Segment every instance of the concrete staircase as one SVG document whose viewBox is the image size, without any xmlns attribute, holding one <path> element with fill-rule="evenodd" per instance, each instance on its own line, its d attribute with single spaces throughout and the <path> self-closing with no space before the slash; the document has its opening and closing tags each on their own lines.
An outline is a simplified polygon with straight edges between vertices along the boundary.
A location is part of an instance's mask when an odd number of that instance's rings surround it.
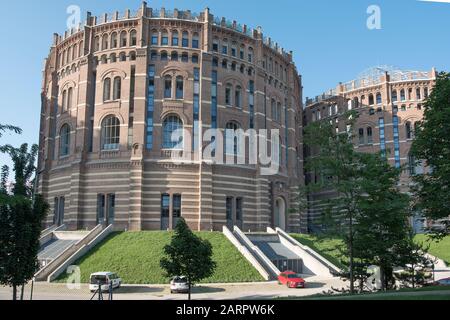
<svg viewBox="0 0 450 320">
<path fill-rule="evenodd" d="M 283 271 L 293 271 L 306 276 L 319 276 L 325 278 L 331 278 L 340 273 L 340 269 L 335 266 L 326 259 L 310 248 L 301 244 L 282 230 L 268 228 L 267 233 L 243 233 L 238 227 L 234 227 L 233 232 L 224 226 L 224 234 L 247 259 L 260 273 L 266 280 L 276 280 L 279 274 Z"/>
<path fill-rule="evenodd" d="M 67 269 L 68 266 L 80 258 L 112 232 L 112 226 L 106 227 L 99 225 L 90 231 L 64 231 L 64 226 L 42 233 L 41 241 L 41 249 L 38 255 L 38 259 L 40 263 L 41 269 L 35 275 L 36 281 L 46 281 L 50 282 L 54 280 Z"/>
</svg>

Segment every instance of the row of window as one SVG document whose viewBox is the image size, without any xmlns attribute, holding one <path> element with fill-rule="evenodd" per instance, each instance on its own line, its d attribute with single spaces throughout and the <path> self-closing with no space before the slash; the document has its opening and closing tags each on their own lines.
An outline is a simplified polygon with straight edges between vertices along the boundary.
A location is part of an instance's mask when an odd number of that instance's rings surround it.
<svg viewBox="0 0 450 320">
<path fill-rule="evenodd" d="M 84 43 L 85 42 L 81 41 L 80 42 L 73 45 L 59 52 L 58 57 L 58 69 L 68 64 L 72 61 L 80 57 L 84 56 Z"/>
<path fill-rule="evenodd" d="M 247 56 L 245 54 L 245 45 L 239 45 L 234 41 L 230 44 L 226 38 L 221 41 L 216 37 L 213 39 L 212 50 L 214 52 L 220 53 L 224 55 L 230 55 L 235 58 L 238 58 L 242 60 L 246 60 L 250 63 L 253 63 L 254 59 L 254 51 L 252 47 L 248 47 Z"/>
<path fill-rule="evenodd" d="M 391 102 L 405 101 L 409 101 L 413 100 L 413 89 L 409 87 L 408 91 L 401 89 L 400 93 L 396 90 L 392 90 L 391 97 Z M 349 110 L 357 108 L 364 105 L 366 98 L 364 94 L 360 99 L 356 97 L 348 101 L 348 108 Z M 376 105 L 374 104 L 381 105 L 382 103 L 382 96 L 380 92 L 373 94 L 368 94 L 368 105 L 371 106 Z M 416 88 L 416 93 L 415 97 L 418 101 L 423 99 L 427 99 L 429 95 L 429 91 L 427 87 L 423 87 L 423 95 L 422 92 L 422 87 Z"/>
<path fill-rule="evenodd" d="M 109 77 L 108 77 L 104 79 L 103 88 L 103 100 L 104 102 L 120 100 L 121 98 L 121 93 L 122 81 L 121 77 L 117 76 L 113 80 Z M 111 85 L 113 85 L 112 90 L 111 89 Z M 112 97 L 111 95 L 112 92 Z"/>
<path fill-rule="evenodd" d="M 358 133 L 358 137 L 359 145 L 369 144 L 373 144 L 373 131 L 372 127 L 368 127 L 366 128 L 359 128 Z M 408 121 L 405 125 L 405 135 L 407 140 L 409 140 L 414 139 L 415 133 L 418 128 L 418 122 L 417 122 L 413 124 L 412 123 Z M 397 123 L 397 129 L 399 125 Z M 395 123 L 395 119 L 394 117 L 394 121 Z M 395 124 L 394 122 L 394 126 L 395 128 Z"/>
<path fill-rule="evenodd" d="M 176 51 L 172 51 L 170 55 L 170 57 L 168 51 L 161 51 L 161 52 L 159 56 L 161 61 L 174 61 L 189 62 L 189 54 L 186 52 L 182 52 L 180 57 L 180 53 Z M 151 61 L 157 61 L 158 59 L 158 52 L 156 51 L 151 51 L 150 56 Z M 199 63 L 199 55 L 197 54 L 192 54 L 191 57 L 191 61 L 196 64 Z"/>
<path fill-rule="evenodd" d="M 238 67 L 237 63 L 233 61 L 230 63 L 227 59 L 223 59 L 221 63 L 221 67 L 226 70 L 230 69 L 232 71 L 237 71 Z M 244 64 L 240 64 L 239 68 L 239 72 L 243 74 L 245 73 L 249 76 L 253 76 L 254 72 L 253 68 L 250 67 L 246 69 L 246 67 Z M 212 63 L 213 67 L 219 67 L 219 58 L 217 57 L 213 57 Z"/>
<path fill-rule="evenodd" d="M 177 30 L 173 30 L 169 33 L 166 29 L 160 31 L 153 29 L 151 33 L 151 45 L 156 46 L 171 46 L 176 47 L 180 46 L 185 48 L 190 47 L 195 49 L 199 49 L 199 33 L 196 32 L 192 34 L 191 38 L 188 31 L 181 31 L 181 41 L 180 38 L 180 34 Z"/>
<path fill-rule="evenodd" d="M 118 56 L 117 55 L 116 53 L 111 53 L 109 56 L 109 58 L 107 55 L 103 55 L 101 56 L 99 61 L 101 64 L 116 63 L 117 61 L 122 62 L 126 62 L 127 60 L 128 57 L 131 62 L 136 60 L 136 52 L 133 51 L 129 53 L 129 55 L 127 58 L 127 54 L 124 52 L 120 52 Z"/>
<path fill-rule="evenodd" d="M 94 39 L 94 52 L 102 51 L 110 49 L 114 49 L 120 47 L 127 47 L 129 42 L 129 46 L 133 47 L 137 45 L 137 30 L 132 30 L 128 33 L 125 29 L 119 33 L 113 32 L 110 34 L 106 34 L 106 33 L 101 36 L 96 36 Z"/>
</svg>

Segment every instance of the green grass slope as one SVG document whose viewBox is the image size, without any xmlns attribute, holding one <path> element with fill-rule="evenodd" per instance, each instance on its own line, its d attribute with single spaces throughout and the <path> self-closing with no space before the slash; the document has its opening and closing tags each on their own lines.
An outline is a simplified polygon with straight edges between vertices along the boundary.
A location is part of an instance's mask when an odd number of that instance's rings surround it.
<svg viewBox="0 0 450 320">
<path fill-rule="evenodd" d="M 87 255 L 75 264 L 79 266 L 81 271 L 81 283 L 87 283 L 91 273 L 103 271 L 116 272 L 126 284 L 167 284 L 169 280 L 164 276 L 164 272 L 160 267 L 160 260 L 163 256 L 163 247 L 170 243 L 173 234 L 166 232 L 124 232 L 122 233 L 114 233 L 97 246 Z M 225 237 L 222 233 L 214 232 L 199 232 L 195 234 L 211 242 L 213 249 L 213 259 L 216 263 L 217 267 L 214 275 L 202 283 L 217 283 L 246 282 L 265 281 L 256 270 Z M 63 276 L 57 281 L 62 282 L 66 281 L 67 276 Z"/>
<path fill-rule="evenodd" d="M 430 246 L 429 253 L 434 256 L 445 261 L 449 266 L 450 264 L 450 236 L 445 237 L 442 241 L 438 242 L 433 242 L 435 241 L 428 242 L 429 238 L 427 235 L 418 235 L 414 238 L 416 242 L 425 244 L 427 247 L 428 243 Z"/>
</svg>

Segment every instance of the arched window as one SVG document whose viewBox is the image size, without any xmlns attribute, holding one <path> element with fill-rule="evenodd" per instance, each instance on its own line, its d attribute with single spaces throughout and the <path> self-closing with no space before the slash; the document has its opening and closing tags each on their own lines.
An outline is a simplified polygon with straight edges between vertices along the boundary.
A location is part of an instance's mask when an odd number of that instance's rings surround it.
<svg viewBox="0 0 450 320">
<path fill-rule="evenodd" d="M 121 52 L 119 55 L 119 61 L 121 62 L 125 62 L 126 60 L 126 54 L 125 52 Z"/>
<path fill-rule="evenodd" d="M 72 107 L 73 93 L 73 88 L 69 88 L 68 90 L 67 97 L 67 110 L 69 110 L 70 111 Z"/>
<path fill-rule="evenodd" d="M 107 64 L 107 60 L 108 60 L 106 55 L 102 55 L 100 60 L 101 62 L 101 64 Z"/>
<path fill-rule="evenodd" d="M 106 34 L 104 34 L 102 38 L 102 50 L 107 50 L 109 47 L 108 40 L 109 36 Z"/>
<path fill-rule="evenodd" d="M 408 139 L 412 139 L 413 135 L 412 130 L 411 122 L 407 122 L 405 125 L 406 131 L 406 138 Z"/>
<path fill-rule="evenodd" d="M 96 36 L 94 40 L 94 52 L 96 52 L 100 51 L 100 40 L 99 36 Z"/>
<path fill-rule="evenodd" d="M 241 64 L 240 69 L 240 73 L 242 73 L 242 75 L 245 71 L 245 65 Z"/>
<path fill-rule="evenodd" d="M 183 143 L 183 134 L 182 130 L 183 128 L 183 124 L 180 118 L 175 115 L 171 115 L 166 118 L 163 123 L 163 149 L 173 149 L 179 146 Z"/>
<path fill-rule="evenodd" d="M 253 68 L 248 68 L 248 76 L 251 76 L 249 77 L 253 76 Z"/>
<path fill-rule="evenodd" d="M 233 89 L 231 84 L 227 84 L 226 88 L 225 89 L 225 103 L 228 107 L 229 106 L 232 104 L 231 97 L 232 93 L 232 89 Z"/>
<path fill-rule="evenodd" d="M 103 88 L 103 101 L 109 101 L 111 98 L 111 80 L 110 78 L 106 78 L 104 81 Z"/>
<path fill-rule="evenodd" d="M 168 53 L 166 51 L 162 51 L 161 54 L 161 61 L 167 61 L 168 59 Z"/>
<path fill-rule="evenodd" d="M 137 44 L 137 34 L 136 30 L 132 30 L 130 33 L 130 46 L 136 46 Z"/>
<path fill-rule="evenodd" d="M 182 76 L 177 76 L 176 79 L 176 99 L 180 100 L 183 99 L 184 95 L 184 81 Z"/>
<path fill-rule="evenodd" d="M 398 100 L 398 95 L 397 90 L 393 90 L 392 93 L 392 102 L 397 102 Z"/>
<path fill-rule="evenodd" d="M 132 51 L 131 53 L 130 51 L 130 61 L 135 61 L 136 59 L 136 52 Z"/>
<path fill-rule="evenodd" d="M 59 150 L 60 157 L 64 157 L 69 155 L 70 151 L 70 128 L 68 124 L 66 124 L 62 126 L 60 132 L 60 152 Z"/>
<path fill-rule="evenodd" d="M 235 90 L 235 107 L 240 108 L 242 107 L 242 88 L 239 86 L 237 86 Z"/>
<path fill-rule="evenodd" d="M 172 78 L 170 75 L 166 75 L 165 77 L 164 86 L 164 98 L 169 99 L 172 97 Z"/>
<path fill-rule="evenodd" d="M 159 43 L 159 38 L 158 31 L 155 29 L 153 29 L 151 33 L 151 44 L 154 45 L 158 45 Z"/>
<path fill-rule="evenodd" d="M 167 30 L 163 30 L 161 33 L 161 45 L 166 46 L 170 45 L 169 44 L 169 39 Z"/>
<path fill-rule="evenodd" d="M 248 61 L 249 63 L 253 63 L 253 48 L 250 47 L 248 53 Z"/>
<path fill-rule="evenodd" d="M 374 98 L 373 94 L 370 94 L 369 97 L 369 104 L 370 106 L 374 105 Z"/>
<path fill-rule="evenodd" d="M 64 90 L 62 96 L 62 112 L 65 112 L 67 109 L 67 92 L 68 91 Z"/>
<path fill-rule="evenodd" d="M 198 49 L 199 47 L 199 35 L 198 33 L 194 33 L 192 39 L 192 48 Z"/>
<path fill-rule="evenodd" d="M 367 130 L 367 143 L 369 144 L 373 144 L 373 131 L 372 127 L 368 127 Z"/>
<path fill-rule="evenodd" d="M 192 63 L 197 64 L 199 63 L 199 58 L 198 54 L 193 54 L 192 57 Z"/>
<path fill-rule="evenodd" d="M 84 56 L 84 43 L 82 40 L 79 45 L 79 51 L 78 56 L 80 57 Z"/>
<path fill-rule="evenodd" d="M 187 31 L 183 31 L 182 34 L 182 47 L 189 47 L 189 33 Z"/>
<path fill-rule="evenodd" d="M 184 62 L 189 62 L 189 56 L 187 52 L 183 52 L 181 57 L 181 61 Z"/>
<path fill-rule="evenodd" d="M 425 87 L 424 90 L 424 98 L 427 99 L 429 95 L 429 91 L 428 87 Z"/>
<path fill-rule="evenodd" d="M 120 46 L 122 47 L 126 47 L 127 45 L 127 33 L 126 31 L 122 31 L 120 34 Z"/>
<path fill-rule="evenodd" d="M 223 69 L 227 69 L 228 67 L 228 62 L 225 58 L 222 62 L 222 67 Z"/>
<path fill-rule="evenodd" d="M 109 60 L 110 58 L 110 63 L 115 63 L 117 60 L 116 54 L 115 53 L 111 53 L 110 57 Z"/>
<path fill-rule="evenodd" d="M 353 100 L 354 109 L 355 108 L 359 108 L 359 101 L 358 97 L 355 97 Z"/>
<path fill-rule="evenodd" d="M 231 53 L 232 57 L 236 57 L 237 55 L 237 49 L 236 44 L 234 41 L 231 46 Z"/>
<path fill-rule="evenodd" d="M 405 91 L 403 88 L 400 92 L 400 97 L 401 101 L 405 101 L 406 99 Z"/>
<path fill-rule="evenodd" d="M 171 61 L 178 61 L 179 57 L 178 59 L 178 52 L 174 51 L 171 53 Z"/>
<path fill-rule="evenodd" d="M 72 55 L 72 60 L 76 60 L 74 59 L 78 58 L 78 53 L 79 53 L 78 49 L 78 45 L 76 43 L 73 48 Z"/>
<path fill-rule="evenodd" d="M 119 149 L 120 139 L 120 121 L 114 116 L 108 116 L 102 121 L 101 128 L 101 150 L 114 150 Z"/>
<path fill-rule="evenodd" d="M 271 101 L 272 120 L 276 121 L 277 119 L 276 101 L 273 98 Z"/>
<path fill-rule="evenodd" d="M 376 96 L 376 101 L 377 105 L 381 105 L 382 103 L 382 97 L 381 93 L 377 93 Z"/>
<path fill-rule="evenodd" d="M 359 145 L 364 145 L 365 141 L 365 133 L 363 128 L 360 128 L 359 131 Z"/>
<path fill-rule="evenodd" d="M 178 46 L 179 44 L 179 36 L 178 31 L 172 31 L 172 46 Z"/>
<path fill-rule="evenodd" d="M 226 154 L 233 155 L 238 155 L 239 138 L 237 134 L 236 135 L 236 131 L 240 129 L 239 125 L 235 122 L 230 122 L 226 124 L 225 139 L 225 150 Z"/>
<path fill-rule="evenodd" d="M 113 49 L 118 47 L 118 39 L 116 31 L 115 33 L 114 31 L 111 35 L 111 48 Z"/>
<path fill-rule="evenodd" d="M 68 49 L 67 58 L 67 62 L 70 62 L 72 58 L 72 47 L 69 47 Z"/>
<path fill-rule="evenodd" d="M 115 77 L 114 80 L 113 96 L 113 100 L 120 100 L 121 98 L 121 78 L 119 77 Z"/>
<path fill-rule="evenodd" d="M 218 52 L 219 50 L 219 40 L 216 36 L 213 40 L 213 44 L 212 49 L 214 52 Z"/>
<path fill-rule="evenodd" d="M 217 57 L 213 57 L 212 63 L 213 67 L 218 67 L 219 63 L 219 59 Z"/>
<path fill-rule="evenodd" d="M 240 47 L 240 50 L 239 57 L 242 61 L 243 60 L 245 59 L 245 46 L 243 43 Z"/>
<path fill-rule="evenodd" d="M 422 96 L 421 98 L 421 88 L 416 88 L 416 100 L 421 100 Z"/>
</svg>

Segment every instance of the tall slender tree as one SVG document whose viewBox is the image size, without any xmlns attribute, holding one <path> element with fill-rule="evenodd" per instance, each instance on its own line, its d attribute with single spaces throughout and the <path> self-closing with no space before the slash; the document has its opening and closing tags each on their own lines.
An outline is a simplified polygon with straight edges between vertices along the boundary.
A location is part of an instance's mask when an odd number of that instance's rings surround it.
<svg viewBox="0 0 450 320">
<path fill-rule="evenodd" d="M 418 199 L 417 207 L 422 211 L 425 217 L 433 221 L 441 221 L 444 228 L 437 230 L 432 230 L 438 237 L 442 237 L 450 233 L 450 222 L 449 218 L 450 214 L 450 73 L 440 73 L 437 78 L 435 86 L 433 90 L 424 105 L 424 116 L 417 129 L 415 135 L 415 139 L 412 148 L 412 153 L 415 157 L 417 161 L 424 161 L 429 170 L 424 174 L 415 176 L 415 193 Z"/>
</svg>

